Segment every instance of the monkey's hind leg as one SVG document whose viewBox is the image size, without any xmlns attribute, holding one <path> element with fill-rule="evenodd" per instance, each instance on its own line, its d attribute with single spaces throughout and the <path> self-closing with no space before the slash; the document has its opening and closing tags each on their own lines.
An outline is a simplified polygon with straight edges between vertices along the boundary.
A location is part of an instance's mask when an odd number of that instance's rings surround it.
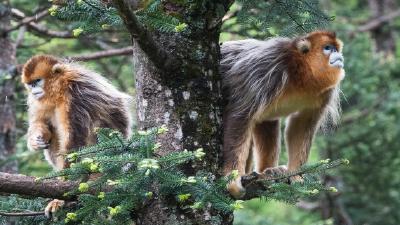
<svg viewBox="0 0 400 225">
<path fill-rule="evenodd" d="M 309 110 L 303 111 L 291 116 L 287 119 L 285 134 L 286 146 L 288 150 L 288 154 L 289 158 L 288 163 L 288 171 L 294 171 L 300 168 L 304 164 L 305 164 L 308 158 L 313 138 L 319 126 L 319 123 L 323 110 L 319 109 L 315 109 L 313 110 Z M 303 179 L 299 176 L 290 178 L 292 182 L 302 181 Z"/>
<path fill-rule="evenodd" d="M 273 121 L 266 121 L 256 124 L 253 129 L 253 150 L 255 165 L 255 171 L 258 173 L 264 173 L 267 168 L 274 168 L 278 166 L 279 155 L 280 151 L 280 123 L 278 119 Z"/>
<path fill-rule="evenodd" d="M 228 186 L 228 190 L 232 196 L 237 198 L 242 196 L 245 191 L 241 184 L 241 176 L 245 175 L 246 171 L 247 163 L 251 146 L 251 129 L 245 119 L 230 118 L 224 121 L 225 128 L 224 131 L 223 164 L 223 171 L 224 175 L 228 175 L 232 173 L 232 171 L 237 170 L 238 176 L 235 181 L 231 182 Z"/>
</svg>

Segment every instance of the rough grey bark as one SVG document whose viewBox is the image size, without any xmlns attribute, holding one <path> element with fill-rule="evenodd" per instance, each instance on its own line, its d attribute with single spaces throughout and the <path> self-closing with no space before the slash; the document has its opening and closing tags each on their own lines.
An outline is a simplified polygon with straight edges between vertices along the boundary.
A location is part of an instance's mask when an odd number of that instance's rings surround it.
<svg viewBox="0 0 400 225">
<path fill-rule="evenodd" d="M 382 52 L 386 55 L 394 55 L 396 48 L 395 39 L 395 35 L 394 31 L 390 27 L 390 22 L 392 21 L 387 21 L 386 23 L 371 30 L 372 37 L 375 41 L 376 50 L 379 52 Z M 371 12 L 372 18 L 373 19 L 379 18 L 386 15 L 396 9 L 396 0 L 368 0 L 368 5 Z"/>
<path fill-rule="evenodd" d="M 185 168 L 187 174 L 194 174 L 200 169 L 209 171 L 217 175 L 222 144 L 222 102 L 220 76 L 218 71 L 219 59 L 219 38 L 221 19 L 230 6 L 231 1 L 218 1 L 209 0 L 192 2 L 190 7 L 183 8 L 172 1 L 164 1 L 164 9 L 172 13 L 184 14 L 189 26 L 186 31 L 179 33 L 161 34 L 154 30 L 148 30 L 141 32 L 141 26 L 124 14 L 124 8 L 119 8 L 126 25 L 133 35 L 134 57 L 135 66 L 137 103 L 137 120 L 139 130 L 163 125 L 167 125 L 169 131 L 158 140 L 163 146 L 158 154 L 164 154 L 172 152 L 181 151 L 185 149 L 192 150 L 202 147 L 207 154 L 206 159 L 200 164 Z M 195 213 L 182 210 L 175 202 L 164 199 L 155 199 L 135 214 L 137 224 L 146 225 L 171 224 L 231 224 L 233 220 L 233 214 L 224 215 L 209 208 Z M 160 62 L 152 50 L 156 44 L 157 52 L 163 57 L 167 54 L 166 62 Z M 151 37 L 150 41 L 141 39 L 141 37 Z"/>
<path fill-rule="evenodd" d="M 15 153 L 16 133 L 15 105 L 14 96 L 15 73 L 16 57 L 15 48 L 9 37 L 8 33 L 3 31 L 8 29 L 10 25 L 10 12 L 11 10 L 7 1 L 0 2 L 0 161 L 4 160 L 11 155 Z M 16 162 L 14 161 L 4 165 L 0 170 L 6 172 L 15 172 L 17 169 Z"/>
</svg>

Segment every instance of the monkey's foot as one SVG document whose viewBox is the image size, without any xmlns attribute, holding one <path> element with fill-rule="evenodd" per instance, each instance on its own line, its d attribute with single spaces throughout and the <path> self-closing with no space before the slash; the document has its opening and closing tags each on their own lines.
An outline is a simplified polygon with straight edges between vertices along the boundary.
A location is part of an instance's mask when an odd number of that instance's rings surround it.
<svg viewBox="0 0 400 225">
<path fill-rule="evenodd" d="M 62 208 L 66 201 L 55 199 L 48 203 L 48 204 L 45 209 L 45 215 L 48 219 L 49 218 L 53 215 L 54 217 L 54 213 L 60 209 L 61 208 Z"/>
<path fill-rule="evenodd" d="M 241 182 L 241 178 L 239 175 L 239 177 L 235 179 L 235 180 L 230 183 L 229 183 L 227 188 L 229 192 L 234 198 L 238 199 L 244 196 L 245 194 L 245 189 L 242 185 Z"/>
<path fill-rule="evenodd" d="M 267 168 L 266 168 L 263 173 L 264 174 L 268 176 L 274 177 L 275 176 L 286 173 L 287 172 L 288 172 L 287 166 L 283 165 L 280 166 Z"/>
</svg>

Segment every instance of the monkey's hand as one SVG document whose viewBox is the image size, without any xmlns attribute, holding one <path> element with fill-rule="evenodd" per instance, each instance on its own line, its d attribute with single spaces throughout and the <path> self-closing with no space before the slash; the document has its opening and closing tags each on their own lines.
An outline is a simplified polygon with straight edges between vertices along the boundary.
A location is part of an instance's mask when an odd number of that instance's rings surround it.
<svg viewBox="0 0 400 225">
<path fill-rule="evenodd" d="M 239 177 L 229 183 L 227 188 L 229 192 L 234 198 L 238 199 L 244 196 L 245 194 L 245 189 L 242 185 L 241 180 L 241 176 L 239 176 Z"/>
<path fill-rule="evenodd" d="M 34 150 L 47 149 L 49 146 L 49 139 L 50 141 L 49 135 L 42 134 L 41 132 L 37 132 L 30 134 L 28 137 L 27 143 L 28 147 L 30 150 Z"/>
<path fill-rule="evenodd" d="M 54 216 L 54 213 L 58 211 L 58 210 L 64 206 L 65 202 L 66 201 L 55 199 L 48 203 L 48 204 L 45 209 L 45 215 L 47 218 L 51 218 L 49 217 Z"/>
</svg>

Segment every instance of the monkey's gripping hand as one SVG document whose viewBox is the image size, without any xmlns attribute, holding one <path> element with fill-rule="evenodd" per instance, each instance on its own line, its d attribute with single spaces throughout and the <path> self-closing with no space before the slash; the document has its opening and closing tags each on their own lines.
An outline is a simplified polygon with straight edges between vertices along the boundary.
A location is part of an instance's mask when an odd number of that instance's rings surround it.
<svg viewBox="0 0 400 225">
<path fill-rule="evenodd" d="M 46 149 L 49 147 L 50 139 L 50 133 L 45 130 L 38 129 L 37 131 L 30 131 L 28 132 L 27 143 L 28 149 L 33 150 L 31 151 L 37 150 Z"/>
</svg>

